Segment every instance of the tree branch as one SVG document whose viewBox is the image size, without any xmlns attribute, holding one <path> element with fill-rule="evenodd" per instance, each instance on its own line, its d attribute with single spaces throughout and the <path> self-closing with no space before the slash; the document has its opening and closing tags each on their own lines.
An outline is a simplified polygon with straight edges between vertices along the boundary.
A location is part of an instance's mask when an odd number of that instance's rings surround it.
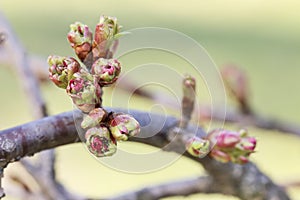
<svg viewBox="0 0 300 200">
<path fill-rule="evenodd" d="M 192 178 L 184 180 L 174 181 L 166 183 L 144 188 L 118 196 L 106 199 L 109 200 L 151 200 L 169 197 L 176 196 L 188 196 L 193 194 L 202 193 L 215 193 L 219 192 L 217 191 L 212 187 L 213 185 L 213 180 L 212 178 L 208 176 L 209 177 L 202 177 Z"/>
<path fill-rule="evenodd" d="M 0 166 L 5 166 L 10 162 L 17 160 L 22 157 L 47 149 L 53 148 L 61 145 L 68 144 L 79 141 L 77 132 L 73 121 L 77 121 L 81 115 L 75 110 L 75 119 L 73 119 L 73 112 L 69 112 L 45 118 L 16 127 L 10 129 L 4 130 L 0 132 Z M 223 164 L 213 160 L 208 157 L 201 159 L 193 157 L 188 154 L 184 155 L 202 164 L 214 180 L 213 188 L 225 194 L 233 195 L 245 200 L 261 200 L 265 199 L 284 200 L 288 200 L 289 198 L 282 188 L 276 185 L 252 163 L 244 165 L 227 164 Z M 176 126 L 178 122 L 176 118 L 150 114 L 139 111 L 130 111 L 131 115 L 138 120 L 142 127 L 148 124 L 151 120 L 150 116 L 160 119 L 165 119 L 165 124 L 157 134 L 153 134 L 153 130 L 157 129 L 156 124 L 150 124 L 143 134 L 154 135 L 151 137 L 142 137 L 144 138 L 133 137 L 132 141 L 139 142 L 162 148 L 169 142 L 168 136 L 169 130 Z M 182 149 L 174 148 L 169 150 L 181 153 Z M 202 130 L 198 128 L 198 135 L 204 134 Z M 123 110 L 113 110 L 117 112 L 126 112 Z M 176 146 L 182 146 L 185 144 L 177 144 Z M 184 142 L 186 139 L 178 140 Z M 177 137 L 184 137 L 182 134 Z"/>
</svg>

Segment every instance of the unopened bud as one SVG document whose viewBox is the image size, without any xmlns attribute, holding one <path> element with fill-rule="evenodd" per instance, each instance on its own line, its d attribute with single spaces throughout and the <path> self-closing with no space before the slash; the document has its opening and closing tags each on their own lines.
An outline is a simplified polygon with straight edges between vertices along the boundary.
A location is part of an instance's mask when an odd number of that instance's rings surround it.
<svg viewBox="0 0 300 200">
<path fill-rule="evenodd" d="M 74 58 L 70 57 L 64 57 L 53 55 L 52 55 L 48 57 L 47 61 L 49 65 L 49 79 L 60 88 L 66 88 L 68 84 L 68 81 L 72 78 L 73 74 L 79 71 L 80 67 L 80 65 Z"/>
<path fill-rule="evenodd" d="M 242 150 L 247 151 L 249 151 L 253 152 L 256 146 L 256 142 L 257 142 L 255 138 L 253 137 L 245 137 L 247 138 L 242 138 L 242 139 L 239 146 Z"/>
<path fill-rule="evenodd" d="M 95 127 L 91 128 L 86 132 L 85 136 L 86 140 L 86 144 L 90 152 L 97 157 L 111 156 L 115 153 L 117 149 L 116 142 L 110 135 L 109 131 L 106 127 L 102 126 L 98 126 L 100 127 Z"/>
<path fill-rule="evenodd" d="M 230 131 L 219 129 L 212 131 L 208 134 L 208 138 L 212 144 L 215 144 L 211 153 L 210 152 L 211 157 L 212 157 L 219 161 L 224 162 L 228 162 L 230 161 L 234 163 L 243 164 L 248 162 L 248 157 L 249 157 L 251 153 L 253 153 L 256 146 L 256 139 L 253 137 L 249 137 L 247 131 L 243 129 L 238 132 Z"/>
<path fill-rule="evenodd" d="M 240 142 L 240 137 L 239 133 L 230 131 L 223 130 L 225 131 L 220 132 L 217 138 L 217 144 L 215 144 L 219 147 L 224 148 L 229 147 L 233 147 L 238 143 Z"/>
<path fill-rule="evenodd" d="M 117 24 L 117 18 L 108 16 L 101 16 L 99 22 L 96 26 L 94 39 L 93 44 L 93 50 L 94 58 L 101 58 L 99 57 L 108 58 L 112 56 L 113 55 L 108 55 L 111 54 L 110 49 L 111 47 L 121 34 L 120 33 L 121 26 Z"/>
<path fill-rule="evenodd" d="M 121 66 L 119 62 L 115 59 L 110 59 L 100 58 L 92 64 L 92 69 L 91 71 L 99 81 L 99 84 L 102 86 L 107 86 L 114 83 L 117 80 L 121 70 Z"/>
<path fill-rule="evenodd" d="M 93 110 L 97 105 L 101 104 L 101 94 L 102 92 L 100 87 L 96 80 L 95 81 L 93 76 L 85 72 L 78 72 L 73 75 L 73 77 L 69 82 L 68 86 L 66 90 L 68 94 L 72 99 L 73 103 L 83 112 L 87 113 Z"/>
<path fill-rule="evenodd" d="M 72 47 L 73 48 L 74 48 L 76 54 L 81 61 L 84 61 L 87 56 L 92 50 L 92 32 L 90 31 L 88 26 L 78 22 L 75 23 L 70 25 L 70 32 L 69 32 L 67 37 Z"/>
<path fill-rule="evenodd" d="M 127 114 L 119 113 L 115 114 L 114 114 L 113 118 L 110 123 L 110 129 L 112 134 L 115 139 L 120 140 L 127 140 L 128 138 L 128 137 L 137 135 L 140 131 L 140 126 L 138 122 L 131 116 Z"/>
<path fill-rule="evenodd" d="M 100 123 L 106 114 L 106 112 L 101 108 L 96 108 L 91 111 L 90 111 L 88 115 L 85 115 L 81 124 L 81 127 L 85 129 L 88 128 L 94 127 L 100 124 Z"/>
<path fill-rule="evenodd" d="M 210 154 L 211 157 L 220 162 L 226 163 L 230 161 L 231 161 L 230 155 L 227 153 L 217 149 L 213 149 Z"/>
<path fill-rule="evenodd" d="M 189 153 L 193 156 L 198 157 L 202 157 L 209 153 L 210 149 L 210 142 L 208 140 L 199 138 L 200 137 L 193 137 L 189 139 L 186 144 L 186 148 L 188 152 Z"/>
</svg>

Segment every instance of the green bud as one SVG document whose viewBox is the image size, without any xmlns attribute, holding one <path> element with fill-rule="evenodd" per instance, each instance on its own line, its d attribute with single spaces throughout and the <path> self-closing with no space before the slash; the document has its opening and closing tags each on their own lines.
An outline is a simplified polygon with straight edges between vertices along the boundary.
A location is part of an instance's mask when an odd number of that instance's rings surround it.
<svg viewBox="0 0 300 200">
<path fill-rule="evenodd" d="M 72 48 L 74 48 L 76 54 L 81 61 L 84 61 L 85 59 L 92 50 L 92 32 L 90 31 L 88 26 L 83 24 L 79 22 L 75 22 L 75 23 L 70 25 L 70 32 L 69 32 L 67 37 L 69 42 L 70 42 Z"/>
<path fill-rule="evenodd" d="M 198 157 L 202 157 L 209 153 L 210 149 L 210 144 L 209 140 L 198 138 L 200 137 L 195 137 L 191 138 L 187 141 L 186 146 L 187 151 L 193 156 Z"/>
<path fill-rule="evenodd" d="M 91 111 L 90 111 L 88 115 L 85 115 L 81 124 L 81 127 L 85 129 L 88 128 L 94 127 L 100 124 L 100 123 L 106 114 L 106 112 L 101 108 L 96 108 Z"/>
<path fill-rule="evenodd" d="M 111 136 L 109 131 L 106 127 L 102 126 L 97 126 L 99 127 L 94 127 L 89 129 L 86 133 L 85 136 L 86 140 L 86 144 L 90 152 L 97 157 L 111 156 L 112 155 L 116 152 L 117 148 L 117 144 L 115 140 Z"/>
<path fill-rule="evenodd" d="M 94 39 L 93 44 L 93 54 L 95 59 L 102 58 L 110 58 L 112 57 L 112 53 L 109 49 L 114 45 L 116 45 L 116 41 L 119 37 L 121 35 L 120 31 L 121 27 L 117 22 L 117 18 L 108 16 L 101 16 L 99 22 L 96 26 Z"/>
<path fill-rule="evenodd" d="M 69 82 L 67 89 L 66 88 L 67 93 L 71 98 L 74 104 L 83 112 L 88 113 L 98 106 L 101 105 L 101 98 L 102 92 L 101 88 L 93 76 L 86 72 L 82 71 L 74 74 L 72 79 Z"/>
<path fill-rule="evenodd" d="M 119 33 L 121 26 L 119 26 L 117 22 L 117 18 L 108 16 L 101 15 L 100 18 L 99 22 L 96 26 L 95 33 L 94 42 L 97 44 L 101 44 L 103 41 L 115 39 L 113 38 Z"/>
<path fill-rule="evenodd" d="M 127 114 L 119 113 L 113 115 L 113 119 L 110 122 L 110 129 L 113 136 L 116 140 L 127 140 L 128 138 L 128 137 L 137 135 L 140 131 L 140 126 L 138 122 L 131 116 Z"/>
<path fill-rule="evenodd" d="M 56 85 L 61 88 L 66 88 L 68 84 L 68 81 L 72 78 L 73 74 L 79 71 L 80 69 L 80 65 L 74 58 L 70 57 L 65 57 L 53 55 L 50 55 L 47 60 L 47 61 L 49 65 L 49 79 Z"/>
<path fill-rule="evenodd" d="M 102 86 L 107 86 L 114 83 L 117 80 L 121 70 L 121 66 L 119 62 L 115 59 L 111 59 L 99 58 L 97 61 L 96 60 L 92 66 L 91 73 L 99 80 L 99 84 Z"/>
</svg>

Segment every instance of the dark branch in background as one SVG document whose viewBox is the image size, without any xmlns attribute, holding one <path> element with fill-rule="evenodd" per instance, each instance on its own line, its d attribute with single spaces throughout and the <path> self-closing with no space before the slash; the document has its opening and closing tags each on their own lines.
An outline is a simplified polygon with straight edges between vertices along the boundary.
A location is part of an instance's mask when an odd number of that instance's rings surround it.
<svg viewBox="0 0 300 200">
<path fill-rule="evenodd" d="M 224 83 L 229 94 L 233 99 L 235 99 L 238 104 L 240 112 L 246 115 L 251 115 L 252 111 L 251 104 L 250 106 L 249 99 L 249 95 L 248 78 L 245 72 L 241 69 L 234 65 L 227 65 L 221 69 L 221 73 Z"/>
<path fill-rule="evenodd" d="M 73 112 L 69 112 L 45 118 L 16 127 L 9 129 L 0 132 L 0 155 L 3 159 L 0 164 L 4 166 L 13 161 L 19 158 L 33 154 L 40 151 L 56 147 L 61 145 L 73 143 L 78 141 L 78 137 L 73 118 Z M 193 157 L 188 154 L 184 155 L 203 165 L 211 177 L 213 182 L 212 188 L 217 192 L 236 196 L 244 200 L 262 199 L 287 200 L 289 198 L 281 187 L 277 186 L 252 163 L 244 165 L 228 164 L 223 164 L 213 160 L 208 157 L 201 159 Z M 175 127 L 178 122 L 176 118 L 150 114 L 157 119 L 166 119 L 164 126 L 157 135 L 151 132 L 158 127 L 148 127 L 147 133 L 153 137 L 139 138 L 135 137 L 130 140 L 139 142 L 162 148 L 171 141 L 168 140 L 169 130 Z M 137 111 L 130 111 L 131 115 L 138 120 L 142 127 L 146 125 L 151 121 L 148 113 Z M 181 149 L 174 148 L 169 150 L 176 152 L 181 152 Z M 127 112 L 123 110 L 113 110 L 117 112 Z M 202 130 L 198 129 L 199 135 L 203 134 Z M 185 144 L 179 144 L 175 146 L 181 146 Z M 81 119 L 74 119 L 76 121 Z"/>
<path fill-rule="evenodd" d="M 212 118 L 212 119 L 217 121 L 221 121 L 225 120 L 225 122 L 232 123 L 237 123 L 241 125 L 246 127 L 248 126 L 252 126 L 263 129 L 277 131 L 294 135 L 299 136 L 300 136 L 300 126 L 287 122 L 275 119 L 265 117 L 255 113 L 253 113 L 250 115 L 246 115 L 238 111 L 231 110 L 227 110 L 226 113 L 225 119 L 224 120 L 223 114 L 217 111 L 213 112 L 207 107 L 202 107 L 200 113 L 201 118 L 204 119 L 208 119 Z"/>
<path fill-rule="evenodd" d="M 4 17 L 0 14 L 0 26 L 3 29 L 0 35 L 0 45 L 5 38 L 5 43 L 0 51 L 6 52 L 10 57 L 9 59 L 13 61 L 12 66 L 15 70 L 18 78 L 25 93 L 28 97 L 32 112 L 35 119 L 41 118 L 47 116 L 47 112 L 45 103 L 42 97 L 39 86 L 39 82 L 34 74 L 33 74 L 27 54 L 24 48 L 21 44 L 16 35 L 13 31 Z M 52 150 L 45 151 L 39 154 L 39 158 L 37 164 L 32 163 L 29 159 L 22 159 L 21 162 L 24 167 L 31 175 L 39 185 L 41 187 L 42 193 L 45 199 L 75 199 L 75 195 L 73 195 L 66 190 L 56 179 L 55 172 L 55 154 L 54 149 L 50 149 Z M 36 194 L 26 194 L 27 196 Z M 26 193 L 26 189 L 24 192 Z"/>
<path fill-rule="evenodd" d="M 237 123 L 241 124 L 244 126 L 255 126 L 259 128 L 278 131 L 295 134 L 295 135 L 300 136 L 300 127 L 296 125 L 287 122 L 283 122 L 278 120 L 264 117 L 259 114 L 254 112 L 254 110 L 251 105 L 249 99 L 249 87 L 248 89 L 249 82 L 248 78 L 245 72 L 241 69 L 236 66 L 232 65 L 227 65 L 222 68 L 221 73 L 227 89 L 230 93 L 232 98 L 239 104 L 239 109 L 235 112 L 230 111 L 226 113 L 226 119 L 225 117 L 226 122 Z M 216 113 L 209 112 L 207 117 L 211 117 L 216 120 L 223 120 L 221 113 L 215 112 Z"/>
<path fill-rule="evenodd" d="M 227 108 L 225 119 L 222 112 L 218 111 L 218 109 L 214 107 L 214 112 L 211 111 L 209 106 L 202 105 L 199 110 L 195 110 L 195 112 L 199 112 L 200 114 L 201 121 L 208 120 L 212 119 L 217 121 L 233 123 L 237 123 L 243 126 L 252 126 L 268 130 L 273 130 L 281 132 L 295 135 L 300 136 L 300 126 L 295 124 L 280 120 L 269 117 L 264 116 L 260 113 L 256 113 L 250 105 L 249 98 L 248 100 L 242 102 L 247 102 L 247 104 L 243 103 L 240 104 L 239 109 L 234 109 L 228 110 Z M 148 98 L 156 102 L 161 103 L 170 107 L 174 109 L 180 109 L 177 104 L 177 103 L 173 101 L 168 97 L 162 94 L 156 95 L 145 89 L 141 88 L 137 91 L 135 91 L 135 88 L 131 86 L 134 85 L 130 80 L 121 79 L 122 83 L 118 83 L 118 88 L 126 91 L 133 94 L 138 95 L 145 98 Z M 243 106 L 247 105 L 247 109 Z M 231 96 L 232 98 L 236 98 L 232 95 Z M 247 110 L 247 112 L 244 111 Z"/>
<path fill-rule="evenodd" d="M 107 200 L 152 200 L 157 199 L 174 196 L 189 196 L 193 194 L 204 193 L 215 193 L 219 192 L 217 191 L 213 188 L 213 181 L 211 177 L 207 176 L 208 177 L 202 177 L 192 178 L 184 180 L 174 181 L 158 185 L 143 188 L 139 190 L 132 192 L 127 193 L 119 196 L 106 199 Z"/>
<path fill-rule="evenodd" d="M 6 36 L 5 42 L 2 47 L 7 51 L 10 56 L 10 60 L 14 61 L 13 66 L 19 78 L 20 83 L 23 87 L 25 93 L 31 95 L 28 95 L 29 101 L 32 102 L 31 104 L 33 115 L 37 118 L 45 117 L 46 113 L 45 103 L 41 96 L 39 89 L 39 85 L 37 80 L 34 76 L 30 69 L 28 58 L 25 50 L 12 30 L 4 16 L 0 12 L 0 25 L 1 29 L 0 32 L 4 33 Z"/>
</svg>

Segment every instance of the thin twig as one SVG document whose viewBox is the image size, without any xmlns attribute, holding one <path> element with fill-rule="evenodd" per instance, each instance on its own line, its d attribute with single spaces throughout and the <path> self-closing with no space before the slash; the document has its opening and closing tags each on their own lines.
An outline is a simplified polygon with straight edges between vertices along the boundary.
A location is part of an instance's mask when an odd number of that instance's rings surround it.
<svg viewBox="0 0 300 200">
<path fill-rule="evenodd" d="M 186 128 L 191 118 L 193 110 L 194 110 L 195 92 L 196 83 L 194 78 L 190 76 L 186 76 L 183 80 L 182 86 L 183 88 L 183 94 L 181 107 L 182 113 L 182 115 L 179 126 L 181 128 Z"/>
</svg>

